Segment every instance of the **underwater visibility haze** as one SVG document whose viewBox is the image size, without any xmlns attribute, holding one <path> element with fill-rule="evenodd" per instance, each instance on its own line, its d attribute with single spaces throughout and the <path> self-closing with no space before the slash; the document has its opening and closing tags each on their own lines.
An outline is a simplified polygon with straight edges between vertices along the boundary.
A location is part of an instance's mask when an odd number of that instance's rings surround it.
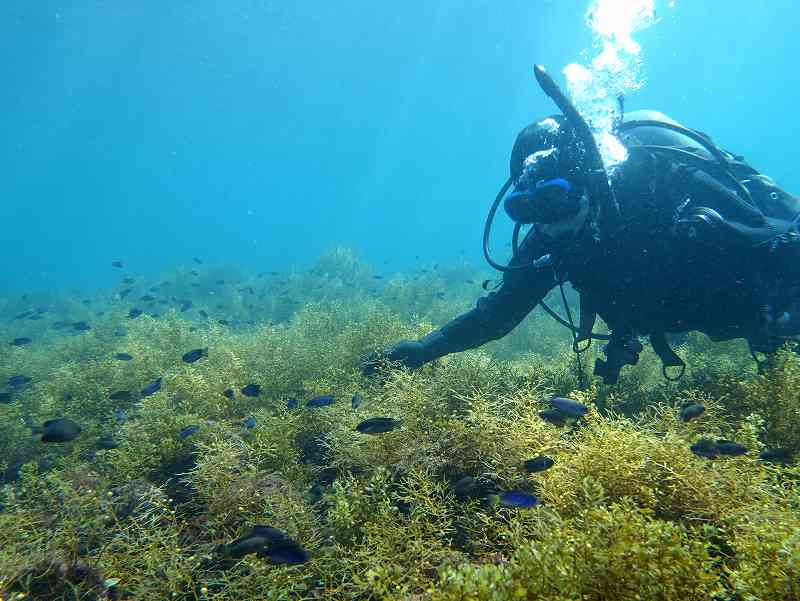
<svg viewBox="0 0 800 601">
<path fill-rule="evenodd" d="M 574 0 L 301 3 L 6 0 L 0 7 L 0 161 L 0 254 L 0 600 L 396 600 L 400 601 L 615 600 L 800 600 L 800 356 L 800 177 L 796 168 L 798 8 L 788 1 Z"/>
</svg>

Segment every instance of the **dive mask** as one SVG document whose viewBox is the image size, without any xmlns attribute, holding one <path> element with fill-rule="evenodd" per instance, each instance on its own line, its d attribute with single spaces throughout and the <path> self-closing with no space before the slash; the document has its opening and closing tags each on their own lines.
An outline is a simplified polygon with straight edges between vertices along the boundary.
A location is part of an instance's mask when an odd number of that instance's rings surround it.
<svg viewBox="0 0 800 601">
<path fill-rule="evenodd" d="M 515 222 L 523 224 L 537 223 L 542 224 L 550 224 L 565 220 L 577 214 L 580 208 L 580 193 L 570 181 L 559 175 L 559 151 L 555 148 L 535 152 L 526 159 L 523 172 L 516 183 L 513 192 L 505 198 L 504 207 L 507 213 Z"/>
<path fill-rule="evenodd" d="M 505 198 L 504 207 L 508 215 L 516 222 L 524 224 L 536 223 L 551 224 L 573 217 L 580 210 L 580 196 L 574 193 L 574 188 L 564 177 L 537 181 L 527 188 L 516 187 L 514 191 Z"/>
</svg>

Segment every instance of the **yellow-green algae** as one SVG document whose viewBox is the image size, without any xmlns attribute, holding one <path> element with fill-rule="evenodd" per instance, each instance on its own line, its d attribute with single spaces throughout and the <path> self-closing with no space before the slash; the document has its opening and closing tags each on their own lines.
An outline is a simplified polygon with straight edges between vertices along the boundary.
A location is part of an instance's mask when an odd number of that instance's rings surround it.
<svg viewBox="0 0 800 601">
<path fill-rule="evenodd" d="M 800 511 L 796 487 L 798 467 L 766 465 L 756 458 L 767 445 L 800 450 L 800 359 L 782 351 L 759 376 L 739 343 L 715 345 L 696 334 L 678 349 L 691 368 L 677 385 L 662 380 L 658 360 L 650 351 L 610 389 L 596 382 L 579 392 L 567 335 L 537 313 L 510 335 L 479 350 L 448 357 L 413 374 L 401 370 L 371 381 L 360 377 L 357 364 L 369 353 L 399 339 L 416 337 L 470 306 L 475 290 L 463 281 L 481 277 L 458 265 L 411 278 L 396 276 L 377 295 L 369 293 L 373 272 L 346 249 L 335 249 L 320 259 L 312 274 L 291 274 L 285 278 L 299 304 L 291 309 L 272 297 L 260 305 L 262 325 L 234 331 L 214 323 L 202 328 L 176 311 L 126 322 L 127 337 L 113 336 L 129 305 L 113 304 L 84 336 L 50 338 L 25 349 L 0 347 L 0 379 L 19 372 L 36 376 L 14 404 L 0 406 L 0 469 L 22 464 L 19 478 L 3 487 L 0 517 L 0 591 L 4 599 L 292 599 L 446 601 L 491 600 L 788 600 L 800 598 Z M 304 566 L 274 566 L 252 555 L 238 561 L 223 558 L 217 549 L 259 523 L 282 528 L 311 552 Z M 518 511 L 455 496 L 452 482 L 466 474 L 499 487 L 538 491 L 542 507 Z M 119 449 L 96 451 L 95 441 L 114 425 L 109 392 L 138 389 L 162 374 L 163 390 L 125 409 L 133 416 L 118 429 Z M 571 394 L 592 406 L 583 426 L 554 427 L 537 417 L 547 394 Z M 72 444 L 44 445 L 22 423 L 64 415 L 81 422 L 85 431 Z M 711 461 L 694 456 L 688 446 L 700 437 L 735 439 L 749 447 L 747 456 Z M 358 421 L 377 414 L 403 419 L 401 429 L 372 438 L 353 431 Z M 284 399 L 333 393 L 339 402 L 325 409 L 287 411 Z M 555 466 L 542 474 L 524 474 L 522 462 L 540 453 L 555 458 Z M 261 398 L 226 398 L 221 392 L 253 381 L 263 386 Z M 703 402 L 707 413 L 685 424 L 677 416 L 686 402 Z M 189 366 L 179 360 L 188 349 L 209 346 L 209 357 Z M 202 427 L 185 441 L 177 434 L 190 423 Z M 112 354 L 123 351 L 135 355 L 131 363 L 113 361 Z M 357 391 L 365 400 L 355 411 L 348 400 Z M 253 414 L 258 426 L 246 431 L 240 422 Z M 458 290 L 443 300 L 431 293 L 437 289 Z M 324 291 L 311 286 L 323 276 L 330 285 Z M 587 374 L 594 350 L 583 360 Z"/>
</svg>

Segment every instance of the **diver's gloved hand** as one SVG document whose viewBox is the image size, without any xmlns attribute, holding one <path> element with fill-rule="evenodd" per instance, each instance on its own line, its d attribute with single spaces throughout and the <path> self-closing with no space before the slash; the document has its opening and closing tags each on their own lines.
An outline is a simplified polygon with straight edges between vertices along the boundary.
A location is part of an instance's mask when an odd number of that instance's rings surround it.
<svg viewBox="0 0 800 601">
<path fill-rule="evenodd" d="M 422 366 L 426 361 L 425 345 L 419 341 L 402 341 L 380 353 L 373 353 L 361 366 L 361 371 L 364 376 L 371 376 L 375 374 L 382 363 L 389 362 L 399 363 L 403 366 L 409 369 L 416 369 Z"/>
</svg>

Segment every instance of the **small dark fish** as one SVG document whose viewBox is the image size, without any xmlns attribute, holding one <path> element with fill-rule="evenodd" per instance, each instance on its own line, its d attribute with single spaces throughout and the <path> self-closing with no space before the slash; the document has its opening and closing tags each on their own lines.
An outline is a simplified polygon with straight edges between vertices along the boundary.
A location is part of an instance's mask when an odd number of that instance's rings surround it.
<svg viewBox="0 0 800 601">
<path fill-rule="evenodd" d="M 219 319 L 221 320 L 217 320 L 217 323 L 224 326 L 228 326 L 230 325 L 229 321 L 224 319 Z"/>
<path fill-rule="evenodd" d="M 225 280 L 221 279 L 217 280 L 216 279 L 216 284 L 219 285 L 223 285 L 225 284 Z"/>
<path fill-rule="evenodd" d="M 322 395 L 313 398 L 306 403 L 306 407 L 311 408 L 316 408 L 321 407 L 328 406 L 334 403 L 336 401 L 332 395 Z"/>
<path fill-rule="evenodd" d="M 190 273 L 193 276 L 198 276 L 201 274 L 195 270 L 191 270 Z"/>
<path fill-rule="evenodd" d="M 132 288 L 128 288 L 123 290 L 118 293 L 120 298 L 123 299 L 132 292 Z"/>
<path fill-rule="evenodd" d="M 536 473 L 545 471 L 554 465 L 554 460 L 546 456 L 539 456 L 534 459 L 526 460 L 523 465 L 526 472 L 531 473 Z"/>
<path fill-rule="evenodd" d="M 250 417 L 243 421 L 243 427 L 247 429 L 250 429 L 254 428 L 257 424 L 257 422 L 255 418 L 251 416 L 252 417 Z"/>
<path fill-rule="evenodd" d="M 225 390 L 224 390 L 222 394 L 227 398 L 231 400 L 235 398 L 235 393 L 233 389 L 229 388 Z"/>
<path fill-rule="evenodd" d="M 283 542 L 289 538 L 284 532 L 275 528 L 264 526 L 255 526 L 249 533 L 237 539 L 231 543 L 223 546 L 223 553 L 227 556 L 235 558 L 240 558 L 251 553 L 259 553 L 266 547 L 271 544 Z"/>
<path fill-rule="evenodd" d="M 299 565 L 308 561 L 308 553 L 295 541 L 289 538 L 287 534 L 278 529 L 270 527 L 257 525 L 253 527 L 250 533 L 234 542 L 225 549 L 227 555 L 238 558 L 251 553 L 255 553 L 260 557 L 267 559 L 273 564 Z"/>
<path fill-rule="evenodd" d="M 141 309 L 137 308 L 132 308 L 127 315 L 128 319 L 133 319 L 137 318 L 142 315 L 143 311 Z"/>
<path fill-rule="evenodd" d="M 362 397 L 358 394 L 354 394 L 352 397 L 351 401 L 351 405 L 352 409 L 357 409 L 362 403 Z"/>
<path fill-rule="evenodd" d="M 388 432 L 393 430 L 400 425 L 399 421 L 389 417 L 374 417 L 363 421 L 356 426 L 356 430 L 360 433 L 374 435 Z"/>
<path fill-rule="evenodd" d="M 61 398 L 63 402 L 69 402 L 73 400 L 73 395 L 69 392 L 67 392 L 63 394 Z"/>
<path fill-rule="evenodd" d="M 114 412 L 117 423 L 122 424 L 126 422 L 127 418 L 125 411 L 121 408 L 116 408 Z"/>
<path fill-rule="evenodd" d="M 381 280 L 385 278 L 384 277 L 380 275 L 375 275 L 374 274 L 373 279 L 377 280 Z"/>
<path fill-rule="evenodd" d="M 555 409 L 551 409 L 547 410 L 539 411 L 538 414 L 543 420 L 558 426 L 564 425 L 566 421 L 566 417 L 559 411 Z"/>
<path fill-rule="evenodd" d="M 155 293 L 159 291 L 160 290 L 158 286 L 153 286 L 149 288 L 149 291 Z"/>
<path fill-rule="evenodd" d="M 759 455 L 760 459 L 766 462 L 783 463 L 789 463 L 791 459 L 791 453 L 789 449 L 778 447 L 779 448 L 768 449 L 764 451 Z"/>
<path fill-rule="evenodd" d="M 20 320 L 25 319 L 29 317 L 34 314 L 34 310 L 29 310 L 24 312 L 23 312 L 15 316 L 14 320 Z"/>
<path fill-rule="evenodd" d="M 568 417 L 577 418 L 583 416 L 588 412 L 588 408 L 584 405 L 575 400 L 561 397 L 555 397 L 555 396 L 550 399 L 550 403 L 559 411 Z"/>
<path fill-rule="evenodd" d="M 0 392 L 0 404 L 9 404 L 13 402 L 12 394 L 8 392 Z"/>
<path fill-rule="evenodd" d="M 250 532 L 229 544 L 222 547 L 222 551 L 227 557 L 240 558 L 252 553 L 256 553 L 260 556 L 266 555 L 270 549 L 277 549 L 290 544 L 295 544 L 284 531 L 272 527 L 260 525 L 255 525 Z"/>
<path fill-rule="evenodd" d="M 194 349 L 186 353 L 182 356 L 182 360 L 186 363 L 194 363 L 200 359 L 208 356 L 208 347 L 204 348 Z"/>
<path fill-rule="evenodd" d="M 499 495 L 501 506 L 513 508 L 532 508 L 539 505 L 539 499 L 534 495 L 520 491 L 509 491 L 503 492 Z"/>
<path fill-rule="evenodd" d="M 194 256 L 192 260 L 197 264 L 201 264 L 204 262 L 199 258 Z"/>
<path fill-rule="evenodd" d="M 718 456 L 719 452 L 714 442 L 708 439 L 702 438 L 689 447 L 693 453 L 698 456 L 710 459 L 714 459 Z"/>
<path fill-rule="evenodd" d="M 279 276 L 280 274 L 280 272 L 274 271 L 270 271 L 269 274 L 271 276 Z"/>
<path fill-rule="evenodd" d="M 41 441 L 47 443 L 53 442 L 54 443 L 68 442 L 75 439 L 80 433 L 82 429 L 80 425 L 68 418 L 60 418 L 46 421 L 42 424 L 42 434 Z"/>
<path fill-rule="evenodd" d="M 460 499 L 467 499 L 473 496 L 478 487 L 476 479 L 468 475 L 461 478 L 453 484 L 452 490 L 456 497 Z"/>
<path fill-rule="evenodd" d="M 24 375 L 15 375 L 10 377 L 7 381 L 8 385 L 14 388 L 18 388 L 26 385 L 31 382 L 31 378 Z"/>
<path fill-rule="evenodd" d="M 249 554 L 255 553 L 262 554 L 265 550 L 265 546 L 269 544 L 269 541 L 261 537 L 250 534 L 240 538 L 227 545 L 223 545 L 220 550 L 224 556 L 237 559 L 244 557 Z"/>
<path fill-rule="evenodd" d="M 141 297 L 140 296 L 140 300 L 144 302 L 151 302 L 156 300 L 156 298 L 150 295 L 145 295 Z"/>
<path fill-rule="evenodd" d="M 158 378 L 146 386 L 141 392 L 141 397 L 147 397 L 158 392 L 161 388 L 162 381 L 162 377 L 158 377 Z"/>
<path fill-rule="evenodd" d="M 111 262 L 112 267 L 119 268 L 123 268 L 124 266 L 122 261 L 118 260 L 115 260 Z"/>
<path fill-rule="evenodd" d="M 27 345 L 31 343 L 33 339 L 26 337 L 18 337 L 13 340 L 10 344 L 11 346 L 15 346 L 19 347 Z"/>
<path fill-rule="evenodd" d="M 241 389 L 241 393 L 245 396 L 250 397 L 258 397 L 261 392 L 261 386 L 257 384 L 248 384 Z"/>
<path fill-rule="evenodd" d="M 490 285 L 492 281 L 491 279 L 487 279 L 482 282 L 481 286 L 483 290 L 488 290 Z"/>
<path fill-rule="evenodd" d="M 130 285 L 135 283 L 135 278 L 129 277 L 124 277 L 122 280 L 123 283 L 127 285 Z"/>
<path fill-rule="evenodd" d="M 132 392 L 125 390 L 121 390 L 110 394 L 109 397 L 110 400 L 121 401 L 129 401 L 132 397 Z"/>
<path fill-rule="evenodd" d="M 273 544 L 279 544 L 292 541 L 285 531 L 273 527 L 261 525 L 254 525 L 250 533 L 264 538 Z"/>
<path fill-rule="evenodd" d="M 701 404 L 690 404 L 682 409 L 680 415 L 681 420 L 685 422 L 689 421 L 702 415 L 705 411 L 705 406 Z"/>
<path fill-rule="evenodd" d="M 185 439 L 192 435 L 196 433 L 200 430 L 200 425 L 190 425 L 183 429 L 179 434 L 181 439 Z"/>
<path fill-rule="evenodd" d="M 202 318 L 206 319 L 210 316 L 208 314 L 204 309 L 203 311 L 202 309 L 198 311 L 198 313 Z"/>
<path fill-rule="evenodd" d="M 192 306 L 193 305 L 192 301 L 186 300 L 187 301 L 182 301 L 179 311 L 181 312 L 185 312 L 189 310 Z"/>
<path fill-rule="evenodd" d="M 113 356 L 116 360 L 125 361 L 129 361 L 133 359 L 132 355 L 131 355 L 127 353 L 117 353 Z"/>
<path fill-rule="evenodd" d="M 288 398 L 286 402 L 286 407 L 288 410 L 292 410 L 297 408 L 299 404 L 298 400 L 294 398 Z"/>
<path fill-rule="evenodd" d="M 84 305 L 87 306 L 91 304 L 91 299 L 84 299 L 80 302 Z"/>
<path fill-rule="evenodd" d="M 78 321 L 73 324 L 73 329 L 76 331 L 83 332 L 91 330 L 91 326 L 86 322 L 84 321 Z"/>
<path fill-rule="evenodd" d="M 109 450 L 117 448 L 120 446 L 120 443 L 113 439 L 112 435 L 105 435 L 97 440 L 97 448 L 103 450 Z"/>
<path fill-rule="evenodd" d="M 747 453 L 747 447 L 741 444 L 732 441 L 724 440 L 719 440 L 716 444 L 716 448 L 720 454 L 728 456 L 740 456 Z"/>
<path fill-rule="evenodd" d="M 305 563 L 308 559 L 308 553 L 298 544 L 292 541 L 292 543 L 282 544 L 270 549 L 266 552 L 266 556 L 270 561 L 270 563 L 276 564 L 297 565 Z"/>
</svg>

